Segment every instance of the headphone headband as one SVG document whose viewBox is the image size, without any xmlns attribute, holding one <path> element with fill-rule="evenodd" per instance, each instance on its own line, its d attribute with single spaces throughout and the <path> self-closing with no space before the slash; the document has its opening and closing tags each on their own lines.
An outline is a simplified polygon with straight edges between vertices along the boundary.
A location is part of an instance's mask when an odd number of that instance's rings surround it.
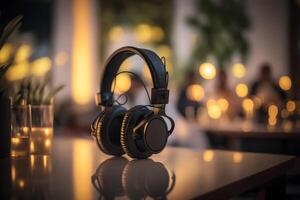
<svg viewBox="0 0 300 200">
<path fill-rule="evenodd" d="M 129 57 L 135 55 L 137 55 L 143 59 L 147 65 L 150 71 L 152 79 L 153 85 L 151 92 L 151 104 L 167 104 L 168 102 L 169 92 L 167 88 L 168 84 L 167 75 L 164 65 L 159 57 L 152 51 L 145 49 L 127 46 L 128 47 L 123 47 L 117 50 L 109 57 L 105 67 L 100 88 L 100 93 L 98 93 L 98 104 L 105 106 L 113 106 L 113 93 L 111 89 L 113 81 L 123 61 Z"/>
</svg>

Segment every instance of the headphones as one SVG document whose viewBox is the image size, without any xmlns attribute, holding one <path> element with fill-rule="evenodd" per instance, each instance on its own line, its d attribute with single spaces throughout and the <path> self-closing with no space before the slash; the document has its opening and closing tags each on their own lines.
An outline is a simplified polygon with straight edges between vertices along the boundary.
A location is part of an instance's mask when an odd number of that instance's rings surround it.
<svg viewBox="0 0 300 200">
<path fill-rule="evenodd" d="M 104 108 L 91 125 L 92 132 L 91 133 L 95 138 L 98 146 L 101 151 L 109 155 L 120 156 L 125 153 L 133 158 L 144 159 L 152 155 L 161 152 L 166 145 L 168 137 L 174 130 L 175 124 L 172 118 L 166 115 L 165 110 L 165 106 L 168 102 L 169 98 L 168 81 L 168 74 L 165 65 L 158 55 L 151 50 L 133 47 L 122 47 L 114 52 L 108 59 L 106 63 L 100 87 L 100 91 L 96 96 L 96 104 Z M 128 110 L 122 106 L 114 104 L 114 94 L 112 90 L 113 82 L 118 74 L 118 71 L 123 61 L 132 55 L 137 55 L 143 59 L 150 70 L 153 84 L 151 91 L 150 105 L 138 105 Z M 170 121 L 171 127 L 169 130 L 165 119 Z"/>
<path fill-rule="evenodd" d="M 113 199 L 117 197 L 122 197 L 126 196 L 130 199 L 146 199 L 146 197 L 150 197 L 154 199 L 166 199 L 166 196 L 172 191 L 174 187 L 176 182 L 175 177 L 175 173 L 159 162 L 156 162 L 150 159 L 128 161 L 126 158 L 119 158 L 115 157 L 106 160 L 100 164 L 95 173 L 91 178 L 91 181 L 95 189 L 99 192 L 100 196 L 99 199 Z"/>
</svg>

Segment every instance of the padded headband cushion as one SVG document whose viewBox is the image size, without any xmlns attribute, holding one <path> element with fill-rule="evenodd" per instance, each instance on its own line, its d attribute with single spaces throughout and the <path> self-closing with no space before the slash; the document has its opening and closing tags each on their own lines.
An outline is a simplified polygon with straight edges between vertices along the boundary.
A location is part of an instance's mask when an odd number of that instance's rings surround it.
<svg viewBox="0 0 300 200">
<path fill-rule="evenodd" d="M 109 58 L 106 65 L 105 66 L 103 77 L 101 84 L 101 93 L 104 92 L 111 92 L 111 87 L 114 79 L 121 65 L 124 60 L 131 56 L 136 55 L 140 56 L 146 63 L 149 68 L 152 78 L 154 88 L 166 88 L 167 86 L 165 70 L 164 65 L 159 57 L 152 51 L 145 49 L 138 48 L 134 47 L 124 47 L 115 51 Z"/>
</svg>

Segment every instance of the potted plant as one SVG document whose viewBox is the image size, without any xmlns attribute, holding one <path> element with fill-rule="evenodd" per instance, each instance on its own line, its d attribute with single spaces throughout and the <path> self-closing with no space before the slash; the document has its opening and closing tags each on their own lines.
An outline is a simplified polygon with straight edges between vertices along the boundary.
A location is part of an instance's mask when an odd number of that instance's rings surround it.
<svg viewBox="0 0 300 200">
<path fill-rule="evenodd" d="M 11 64 L 12 63 L 0 63 L 0 112 L 1 110 L 0 117 L 0 157 L 6 157 L 10 156 L 11 128 L 11 115 L 10 107 L 11 105 L 10 100 L 7 94 L 6 87 L 3 78 L 6 72 L 9 68 Z M 21 24 L 22 16 L 18 16 L 13 19 L 5 26 L 3 30 L 1 30 L 0 41 L 0 51 L 8 38 L 13 32 L 19 28 Z"/>
</svg>

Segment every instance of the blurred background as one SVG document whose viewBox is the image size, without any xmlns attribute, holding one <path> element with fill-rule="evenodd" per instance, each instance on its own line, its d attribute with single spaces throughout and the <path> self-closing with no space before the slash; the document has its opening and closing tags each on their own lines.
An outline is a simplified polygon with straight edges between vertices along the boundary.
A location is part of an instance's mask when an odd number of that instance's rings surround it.
<svg viewBox="0 0 300 200">
<path fill-rule="evenodd" d="M 9 61 L 13 63 L 6 75 L 5 84 L 13 85 L 30 77 L 42 79 L 49 73 L 52 87 L 65 84 L 65 88 L 54 98 L 56 135 L 75 135 L 80 136 L 89 134 L 90 124 L 100 111 L 95 105 L 94 96 L 98 91 L 105 61 L 114 50 L 126 45 L 152 49 L 160 56 L 166 58 L 166 64 L 170 77 L 170 102 L 167 107 L 167 113 L 176 120 L 176 130 L 169 141 L 170 145 L 200 148 L 236 149 L 250 151 L 270 152 L 298 154 L 300 124 L 300 0 L 223 0 L 158 0 L 146 1 L 132 0 L 126 1 L 112 0 L 1 0 L 0 23 L 1 29 L 11 19 L 19 15 L 23 16 L 21 28 L 9 38 L 0 53 L 0 64 Z M 126 94 L 127 102 L 124 106 L 128 108 L 140 104 L 150 104 L 141 82 L 127 74 L 121 74 L 116 78 L 115 95 Z M 141 76 L 150 90 L 152 86 L 151 79 L 148 69 L 140 59 L 134 56 L 123 63 L 120 70 L 130 70 Z M 243 158 L 237 157 L 237 162 Z"/>
</svg>

